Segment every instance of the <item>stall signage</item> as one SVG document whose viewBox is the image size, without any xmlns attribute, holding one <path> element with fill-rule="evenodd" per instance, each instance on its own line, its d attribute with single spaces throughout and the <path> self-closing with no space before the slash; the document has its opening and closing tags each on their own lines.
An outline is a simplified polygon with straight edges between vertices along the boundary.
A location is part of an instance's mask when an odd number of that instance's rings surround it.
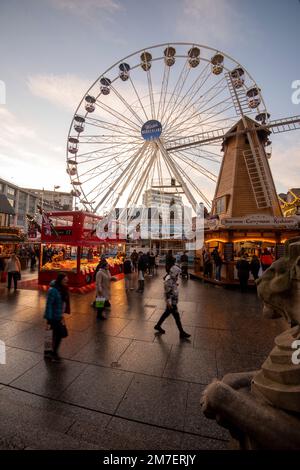
<svg viewBox="0 0 300 470">
<path fill-rule="evenodd" d="M 273 228 L 279 227 L 290 228 L 297 227 L 300 221 L 300 219 L 293 217 L 271 217 L 258 215 L 256 216 L 252 216 L 241 218 L 243 217 L 230 218 L 222 219 L 221 224 L 226 227 L 233 227 L 238 226 L 247 227 L 260 226 L 275 227 Z"/>
<path fill-rule="evenodd" d="M 57 235 L 62 236 L 71 236 L 72 234 L 72 229 L 68 228 L 64 228 L 58 229 L 56 227 L 55 231 L 56 230 Z"/>
<path fill-rule="evenodd" d="M 15 235 L 19 236 L 20 234 L 20 229 L 12 227 L 1 226 L 0 229 L 0 234 L 4 234 L 7 235 L 7 234 L 11 235 Z"/>
<path fill-rule="evenodd" d="M 147 141 L 149 141 L 157 139 L 160 137 L 162 130 L 162 126 L 160 122 L 156 120 L 150 120 L 146 122 L 142 126 L 141 130 L 141 134 L 143 138 Z"/>
</svg>

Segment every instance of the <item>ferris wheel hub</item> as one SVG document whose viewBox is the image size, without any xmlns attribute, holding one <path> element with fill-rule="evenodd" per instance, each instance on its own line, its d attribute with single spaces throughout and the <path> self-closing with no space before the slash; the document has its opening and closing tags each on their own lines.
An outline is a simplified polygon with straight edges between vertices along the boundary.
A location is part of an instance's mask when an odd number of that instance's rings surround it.
<svg viewBox="0 0 300 470">
<path fill-rule="evenodd" d="M 162 126 L 160 122 L 156 120 L 148 120 L 148 121 L 144 123 L 141 129 L 141 134 L 144 139 L 144 140 L 149 141 L 157 140 L 160 136 L 162 132 Z"/>
</svg>

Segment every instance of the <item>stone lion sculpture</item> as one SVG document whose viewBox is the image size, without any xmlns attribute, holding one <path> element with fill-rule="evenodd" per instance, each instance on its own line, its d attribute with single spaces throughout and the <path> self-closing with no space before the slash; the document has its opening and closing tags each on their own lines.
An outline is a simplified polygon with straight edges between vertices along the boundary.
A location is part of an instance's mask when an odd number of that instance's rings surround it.
<svg viewBox="0 0 300 470">
<path fill-rule="evenodd" d="M 222 426 L 229 430 L 237 447 L 241 449 L 300 449 L 300 366 L 294 358 L 300 358 L 300 334 L 300 237 L 288 241 L 285 246 L 285 255 L 273 263 L 257 282 L 258 295 L 264 301 L 264 314 L 270 317 L 282 316 L 293 326 L 275 338 L 275 346 L 262 366 L 260 370 L 243 373 L 234 373 L 225 375 L 221 381 L 217 380 L 207 386 L 201 399 L 202 409 L 206 417 L 214 419 Z"/>
</svg>

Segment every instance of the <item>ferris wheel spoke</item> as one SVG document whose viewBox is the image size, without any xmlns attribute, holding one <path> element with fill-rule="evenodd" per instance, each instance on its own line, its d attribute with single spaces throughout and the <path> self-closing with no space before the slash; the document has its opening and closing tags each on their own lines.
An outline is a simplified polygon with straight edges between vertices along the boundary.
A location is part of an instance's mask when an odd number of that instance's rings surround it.
<svg viewBox="0 0 300 470">
<path fill-rule="evenodd" d="M 222 157 L 218 154 L 210 152 L 208 152 L 202 149 L 202 152 L 199 156 L 199 149 L 192 149 L 194 148 L 188 149 L 188 148 L 184 150 L 184 153 L 189 155 L 197 159 L 199 158 L 214 162 L 219 164 Z M 208 155 L 205 155 L 205 153 L 208 153 Z M 169 153 L 173 153 L 173 152 L 169 152 Z M 176 151 L 174 152 L 175 153 L 176 153 Z"/>
<path fill-rule="evenodd" d="M 169 122 L 169 126 L 172 126 L 182 115 L 189 106 L 191 102 L 199 92 L 206 82 L 210 76 L 210 75 L 209 62 L 202 70 L 186 93 L 177 104 L 173 111 L 173 115 L 178 108 L 180 110 L 179 111 L 175 118 L 171 121 Z M 185 97 L 189 97 L 183 108 L 181 110 L 179 107 L 184 101 L 187 98 Z M 200 84 L 200 86 L 198 82 L 202 76 L 203 74 L 204 76 Z M 197 84 L 197 88 L 194 92 L 194 86 L 195 88 Z"/>
<path fill-rule="evenodd" d="M 93 135 L 95 136 L 90 135 L 82 136 L 79 143 L 81 144 L 100 143 L 104 142 L 106 140 L 110 141 L 113 139 L 117 142 L 115 143 L 122 142 L 126 142 L 126 141 L 123 137 L 124 141 L 117 138 L 115 134 L 103 134 L 101 135 Z M 137 139 L 137 135 L 136 134 L 134 135 L 129 135 L 126 137 Z M 128 143 L 128 138 L 127 140 Z"/>
<path fill-rule="evenodd" d="M 131 113 L 136 119 L 140 124 L 143 124 L 143 120 L 140 117 L 133 109 L 129 104 L 115 88 L 111 86 L 111 88 L 115 94 L 124 105 Z"/>
<path fill-rule="evenodd" d="M 110 172 L 110 174 L 106 176 L 105 180 L 105 184 L 103 184 L 103 186 L 102 190 L 98 191 L 97 196 L 98 197 L 105 191 L 106 191 L 108 186 L 110 183 L 110 179 L 111 177 L 116 175 L 117 173 L 114 168 L 114 170 Z M 120 179 L 121 179 L 123 174 L 123 177 L 126 173 L 131 164 L 132 157 L 129 157 L 126 161 L 125 163 L 123 160 L 123 165 L 129 161 L 129 162 L 128 166 L 122 169 L 122 173 L 120 175 Z M 91 189 L 88 195 L 89 195 L 95 191 L 96 191 L 99 186 L 99 182 L 95 187 Z"/>
<path fill-rule="evenodd" d="M 157 139 L 157 144 L 161 152 L 163 158 L 170 166 L 175 177 L 181 184 L 187 198 L 194 209 L 195 211 L 197 203 L 195 199 L 189 188 L 184 181 L 181 176 L 177 169 L 168 153 L 165 149 L 160 139 Z"/>
<path fill-rule="evenodd" d="M 177 157 L 178 159 L 183 161 L 207 178 L 214 182 L 218 181 L 217 180 L 217 175 L 214 174 L 205 168 L 201 165 L 197 163 L 185 156 L 183 152 L 178 152 L 178 154 L 172 154 L 171 158 Z"/>
<path fill-rule="evenodd" d="M 160 120 L 160 114 L 162 114 L 163 116 L 167 92 L 168 88 L 170 71 L 170 66 L 168 66 L 165 62 L 164 66 L 164 70 L 162 82 L 160 95 L 159 102 L 158 106 L 157 119 Z"/>
<path fill-rule="evenodd" d="M 184 114 L 185 115 L 190 112 L 190 110 L 194 109 L 198 110 L 191 115 L 200 114 L 201 109 L 202 110 L 201 106 L 207 103 L 212 101 L 221 93 L 226 89 L 227 89 L 227 83 L 225 83 L 223 87 L 220 86 L 224 78 L 222 77 L 219 81 L 217 85 L 211 87 L 202 94 L 185 109 Z M 210 96 L 210 91 L 215 91 L 214 95 Z M 197 108 L 197 107 L 200 103 L 200 107 Z M 173 123 L 170 123 L 170 128 L 172 124 Z M 168 128 L 167 126 L 166 131 Z"/>
<path fill-rule="evenodd" d="M 113 123 L 103 120 L 101 120 L 93 118 L 86 118 L 86 124 L 94 127 L 108 130 L 113 131 L 115 132 L 116 136 L 122 136 L 120 137 L 127 136 L 128 132 L 132 132 L 132 128 L 115 123 Z"/>
<path fill-rule="evenodd" d="M 212 115 L 210 114 L 206 119 L 202 119 L 198 122 L 195 122 L 194 124 L 182 129 L 183 128 L 179 127 L 193 119 L 200 118 L 204 115 L 207 110 L 201 113 L 196 113 L 180 123 L 180 125 L 175 126 L 172 130 L 172 134 L 166 134 L 169 139 L 170 137 L 174 135 L 178 135 L 178 131 L 185 132 L 192 129 L 196 127 L 199 133 L 199 127 L 203 126 L 211 117 L 212 116 L 214 117 L 222 113 L 227 110 L 232 109 L 233 105 L 231 104 L 229 100 L 226 100 L 226 102 L 222 101 L 222 102 L 217 103 L 209 109 L 212 109 L 221 104 L 227 105 L 227 101 L 228 102 L 230 103 L 227 107 L 216 113 L 216 112 Z"/>
<path fill-rule="evenodd" d="M 105 104 L 102 102 L 97 101 L 96 104 L 97 106 L 105 111 L 111 115 L 115 117 L 123 122 L 128 125 L 131 129 L 135 131 L 139 131 L 140 130 L 138 126 L 123 115 L 106 104 Z"/>
<path fill-rule="evenodd" d="M 136 187 L 136 182 L 139 182 L 140 178 L 139 178 L 143 168 L 146 162 L 148 149 L 149 149 L 148 145 L 147 144 L 144 150 L 139 156 L 139 158 L 134 166 L 131 170 L 125 181 L 123 178 L 122 185 L 117 191 L 117 196 L 114 202 L 113 207 L 116 207 L 116 205 L 119 201 L 122 196 L 125 192 L 129 184 L 130 185 L 135 189 Z M 128 206 L 128 199 L 127 197 L 126 206 Z"/>
<path fill-rule="evenodd" d="M 148 116 L 142 102 L 137 90 L 136 86 L 135 86 L 131 76 L 129 76 L 129 80 L 131 84 L 136 96 L 145 116 L 147 122 L 149 120 Z"/>
<path fill-rule="evenodd" d="M 183 177 L 188 183 L 202 199 L 210 208 L 211 204 L 207 197 L 205 195 L 199 188 L 195 183 L 190 177 L 186 171 L 181 167 L 179 166 L 178 168 L 180 172 L 181 172 Z"/>
<path fill-rule="evenodd" d="M 178 96 L 178 94 L 177 89 L 182 88 L 181 84 L 185 81 L 190 70 L 188 66 L 188 60 L 185 60 L 177 81 L 172 91 L 171 95 L 169 99 L 162 115 L 161 120 L 163 120 L 167 113 L 167 118 L 168 120 L 169 114 L 168 109 L 171 105 L 171 101 L 172 101 L 175 94 L 176 92 Z M 166 128 L 166 124 L 167 120 L 163 123 Z"/>
<path fill-rule="evenodd" d="M 108 191 L 100 201 L 95 208 L 95 210 L 99 209 L 102 205 L 111 191 L 114 191 L 115 189 L 122 180 L 127 174 L 127 172 L 130 172 L 129 176 L 127 180 L 130 181 L 130 177 L 135 168 L 134 168 L 138 158 L 142 157 L 144 153 L 147 146 L 147 145 L 146 141 L 143 145 L 136 153 L 132 158 L 131 156 L 131 161 L 128 166 L 124 170 L 122 174 L 118 177 Z"/>
<path fill-rule="evenodd" d="M 82 154 L 77 154 L 77 159 L 88 156 L 88 155 L 92 155 L 96 154 L 96 156 L 92 158 L 82 161 L 77 161 L 77 164 L 87 163 L 87 162 L 95 160 L 98 158 L 103 158 L 107 157 L 107 155 L 106 151 L 121 147 L 125 150 L 121 153 L 124 153 L 133 148 L 140 147 L 142 142 L 138 142 L 134 144 L 127 143 L 125 144 L 120 144 L 113 146 L 108 147 L 99 149 Z M 115 153 L 117 154 L 121 152 L 117 150 Z M 103 155 L 102 152 L 106 152 Z"/>
<path fill-rule="evenodd" d="M 82 184 L 89 183 L 94 179 L 100 177 L 98 176 L 104 177 L 104 175 L 108 172 L 113 170 L 113 174 L 114 173 L 119 169 L 123 169 L 122 168 L 127 162 L 131 160 L 130 156 L 127 160 L 119 162 L 116 162 L 108 167 L 109 168 L 103 168 L 101 165 L 101 171 L 97 172 L 97 173 L 90 177 L 85 181 L 82 181 Z M 99 167 L 100 166 L 96 167 L 99 168 Z"/>
<path fill-rule="evenodd" d="M 101 161 L 101 163 L 89 169 L 83 173 L 80 173 L 80 178 L 81 178 L 87 174 L 97 169 L 98 168 L 102 168 L 104 167 L 106 163 L 112 163 L 114 162 L 116 158 L 120 159 L 120 156 L 126 154 L 128 155 L 128 152 L 126 151 L 122 152 L 117 152 L 116 154 L 110 155 L 106 155 L 106 159 L 105 161 Z M 128 159 L 124 160 L 121 159 L 120 164 L 124 164 L 127 160 Z M 99 160 L 98 158 L 97 161 Z"/>
<path fill-rule="evenodd" d="M 156 156 L 156 151 L 154 151 L 149 159 L 148 163 L 140 181 L 140 183 L 138 187 L 138 190 L 136 194 L 134 200 L 133 198 L 133 203 L 136 204 L 140 196 L 142 190 L 145 185 L 149 175 L 154 163 Z M 128 206 L 129 202 L 127 199 L 127 204 Z"/>
<path fill-rule="evenodd" d="M 147 78 L 149 94 L 150 103 L 151 113 L 151 118 L 154 119 L 155 119 L 155 106 L 153 93 L 153 89 L 151 75 L 151 69 L 147 70 Z"/>
<path fill-rule="evenodd" d="M 190 72 L 190 68 L 187 66 L 187 62 L 186 61 L 186 66 L 183 73 L 181 82 L 180 83 L 178 86 L 178 91 L 176 91 L 175 100 L 173 104 L 173 105 L 168 113 L 167 117 L 164 124 L 166 128 L 167 128 L 169 120 L 170 120 L 177 103 L 180 95 L 182 91 Z M 168 105 L 169 107 L 169 103 L 170 103 L 169 101 Z"/>
</svg>

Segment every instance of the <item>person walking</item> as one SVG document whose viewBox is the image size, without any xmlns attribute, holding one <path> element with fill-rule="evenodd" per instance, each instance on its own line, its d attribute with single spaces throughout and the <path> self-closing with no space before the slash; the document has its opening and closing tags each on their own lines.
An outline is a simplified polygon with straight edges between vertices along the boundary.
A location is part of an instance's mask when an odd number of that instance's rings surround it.
<svg viewBox="0 0 300 470">
<path fill-rule="evenodd" d="M 165 331 L 161 326 L 168 316 L 171 315 L 174 317 L 177 327 L 179 331 L 180 339 L 188 339 L 191 335 L 184 331 L 181 321 L 177 306 L 178 302 L 178 277 L 181 271 L 178 265 L 173 264 L 165 278 L 164 284 L 166 303 L 166 307 L 165 311 L 162 315 L 157 323 L 154 327 L 155 330 L 164 335 Z"/>
<path fill-rule="evenodd" d="M 157 274 L 160 262 L 160 256 L 158 252 L 157 252 L 155 256 L 155 273 Z"/>
<path fill-rule="evenodd" d="M 215 247 L 211 255 L 213 259 L 215 268 L 215 280 L 220 281 L 221 281 L 221 270 L 223 262 L 218 250 L 217 247 Z"/>
<path fill-rule="evenodd" d="M 153 276 L 154 274 L 155 265 L 155 261 L 156 259 L 154 254 L 152 250 L 149 255 L 149 272 L 150 276 Z"/>
<path fill-rule="evenodd" d="M 181 275 L 182 277 L 186 277 L 188 280 L 189 275 L 188 274 L 188 255 L 186 250 L 181 256 L 180 259 Z"/>
<path fill-rule="evenodd" d="M 144 275 L 146 271 L 147 267 L 147 255 L 141 252 L 139 253 L 138 266 L 138 287 L 137 292 L 142 293 L 144 292 Z"/>
<path fill-rule="evenodd" d="M 260 259 L 263 272 L 270 267 L 273 262 L 273 258 L 270 252 L 267 248 L 265 248 L 262 255 Z"/>
<path fill-rule="evenodd" d="M 124 269 L 125 285 L 125 289 L 127 293 L 129 290 L 133 290 L 132 283 L 133 266 L 132 263 L 131 258 L 128 256 L 130 255 L 126 255 L 124 263 Z"/>
<path fill-rule="evenodd" d="M 240 283 L 241 292 L 246 292 L 247 290 L 249 277 L 250 269 L 250 265 L 248 261 L 247 260 L 245 255 L 243 255 L 237 262 L 236 266 Z"/>
<path fill-rule="evenodd" d="M 96 304 L 97 312 L 97 319 L 106 319 L 106 316 L 103 315 L 104 308 L 111 306 L 110 302 L 111 292 L 111 285 L 112 277 L 110 272 L 108 263 L 107 263 L 106 259 L 102 259 L 100 263 L 99 269 L 96 276 L 96 297 L 105 298 L 104 305 L 98 308 Z"/>
<path fill-rule="evenodd" d="M 131 258 L 130 256 L 132 263 L 134 272 L 135 271 L 137 271 L 137 268 L 138 256 L 139 258 L 138 254 L 135 249 L 134 250 L 131 255 Z"/>
<path fill-rule="evenodd" d="M 14 285 L 14 289 L 16 292 L 17 288 L 17 283 L 21 278 L 21 264 L 19 259 L 15 253 L 12 253 L 10 257 L 7 261 L 6 267 L 5 269 L 8 274 L 8 283 L 7 287 L 9 291 L 10 290 L 12 281 L 13 279 Z"/>
<path fill-rule="evenodd" d="M 254 280 L 258 279 L 259 276 L 258 275 L 260 268 L 260 262 L 258 256 L 254 254 L 252 257 L 250 264 L 250 272 L 252 273 Z"/>
<path fill-rule="evenodd" d="M 204 277 L 208 277 L 211 278 L 212 276 L 212 264 L 211 255 L 208 249 L 205 249 L 203 252 L 203 271 Z"/>
<path fill-rule="evenodd" d="M 45 355 L 46 359 L 48 357 L 52 359 L 52 362 L 60 362 L 61 359 L 58 352 L 62 339 L 66 337 L 68 334 L 63 317 L 64 313 L 70 314 L 70 304 L 68 286 L 68 276 L 64 273 L 59 273 L 55 281 L 51 281 L 49 290 L 47 296 L 46 306 L 44 316 L 52 330 L 52 353 Z"/>
<path fill-rule="evenodd" d="M 168 250 L 166 257 L 165 263 L 166 271 L 168 274 L 170 270 L 170 269 L 174 264 L 176 260 L 175 259 L 173 256 L 172 250 Z"/>
</svg>

